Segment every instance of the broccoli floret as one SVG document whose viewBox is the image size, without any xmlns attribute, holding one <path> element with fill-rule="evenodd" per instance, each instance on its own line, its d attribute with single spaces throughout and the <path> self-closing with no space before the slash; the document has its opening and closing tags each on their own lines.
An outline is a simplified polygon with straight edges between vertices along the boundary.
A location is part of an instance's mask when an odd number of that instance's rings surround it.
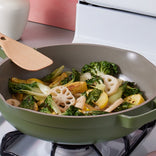
<svg viewBox="0 0 156 156">
<path fill-rule="evenodd" d="M 86 103 L 92 106 L 95 106 L 95 104 L 94 104 L 99 98 L 102 92 L 102 90 L 100 90 L 96 88 L 94 89 L 90 92 L 88 93 L 90 94 L 86 95 Z"/>
<path fill-rule="evenodd" d="M 50 110 L 47 112 L 53 112 L 53 111 L 57 114 L 61 114 L 61 111 L 60 110 L 52 98 L 52 96 L 50 95 L 48 95 L 45 100 L 43 104 L 40 106 L 42 106 L 41 109 L 43 113 L 43 110 Z"/>
<path fill-rule="evenodd" d="M 19 106 L 20 107 L 33 110 L 38 110 L 38 104 L 37 106 L 36 101 L 33 96 L 29 95 L 27 96 L 26 97 L 21 103 Z"/>
<path fill-rule="evenodd" d="M 94 75 L 91 79 L 86 80 L 87 86 L 87 87 L 91 89 L 96 88 L 102 90 L 106 89 L 105 88 L 104 82 L 102 78 L 99 76 Z"/>
<path fill-rule="evenodd" d="M 115 112 L 116 112 L 128 109 L 134 107 L 135 105 L 127 102 L 123 102 L 122 104 L 112 111 Z"/>
<path fill-rule="evenodd" d="M 118 74 L 119 74 L 119 68 L 116 64 L 105 61 L 102 61 L 98 62 L 92 62 L 89 64 L 84 65 L 81 70 L 82 73 L 86 73 L 87 72 L 91 73 L 91 75 L 95 75 L 102 76 L 103 74 L 107 74 L 115 76 Z"/>
<path fill-rule="evenodd" d="M 134 82 L 129 82 L 127 81 L 125 82 L 126 86 L 124 89 L 122 96 L 122 98 L 124 98 L 131 95 L 138 94 L 143 94 Z"/>
<path fill-rule="evenodd" d="M 61 81 L 61 85 L 63 85 L 68 83 L 77 82 L 75 81 L 80 81 L 80 74 L 77 70 L 73 68 L 72 71 L 72 73 L 67 77 L 63 80 Z"/>
<path fill-rule="evenodd" d="M 62 115 L 73 116 L 82 116 L 85 115 L 81 112 L 79 111 L 81 110 L 73 105 L 72 105 L 63 113 L 62 114 Z"/>
<path fill-rule="evenodd" d="M 63 72 L 64 66 L 60 66 L 60 67 L 54 70 L 54 71 L 47 75 L 42 78 L 41 80 L 45 82 L 49 82 L 50 83 L 51 82 L 58 76 Z"/>
</svg>

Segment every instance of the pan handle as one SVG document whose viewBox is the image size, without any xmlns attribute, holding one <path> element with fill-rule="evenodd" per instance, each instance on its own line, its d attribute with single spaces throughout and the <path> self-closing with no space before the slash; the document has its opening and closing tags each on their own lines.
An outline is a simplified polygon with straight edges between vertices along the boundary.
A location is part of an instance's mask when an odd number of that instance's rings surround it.
<svg viewBox="0 0 156 156">
<path fill-rule="evenodd" d="M 156 108 L 153 109 L 145 113 L 138 115 L 134 116 L 126 115 L 122 114 L 118 116 L 122 127 L 127 128 L 138 128 L 149 122 L 150 122 L 156 119 Z M 156 106 L 156 98 L 152 101 L 150 102 L 154 103 L 152 104 Z"/>
</svg>

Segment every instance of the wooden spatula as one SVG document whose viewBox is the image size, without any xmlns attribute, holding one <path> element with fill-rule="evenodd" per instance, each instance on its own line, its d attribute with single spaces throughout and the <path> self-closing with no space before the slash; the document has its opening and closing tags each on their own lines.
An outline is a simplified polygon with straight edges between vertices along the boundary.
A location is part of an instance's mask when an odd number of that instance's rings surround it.
<svg viewBox="0 0 156 156">
<path fill-rule="evenodd" d="M 8 58 L 9 58 L 16 64 L 22 68 L 26 70 L 32 71 L 36 71 L 44 68 L 52 64 L 54 62 L 51 59 L 46 56 L 42 54 L 36 50 L 21 43 L 17 41 L 12 39 L 1 33 L 0 34 L 0 45 L 3 49 Z"/>
</svg>

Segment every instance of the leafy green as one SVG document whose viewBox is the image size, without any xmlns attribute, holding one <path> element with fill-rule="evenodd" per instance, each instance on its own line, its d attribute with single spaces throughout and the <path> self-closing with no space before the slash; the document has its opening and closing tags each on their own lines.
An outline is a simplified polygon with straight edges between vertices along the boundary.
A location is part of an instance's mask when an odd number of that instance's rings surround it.
<svg viewBox="0 0 156 156">
<path fill-rule="evenodd" d="M 123 93 L 127 86 L 127 82 L 125 83 L 124 83 L 120 86 L 116 92 L 117 93 L 112 94 L 114 95 L 109 96 L 108 102 L 110 103 L 108 104 L 113 104 L 116 100 L 122 97 Z"/>
<path fill-rule="evenodd" d="M 73 105 L 72 105 L 63 113 L 62 114 L 62 115 L 73 116 L 83 116 L 84 114 L 78 110 L 81 110 Z"/>
<path fill-rule="evenodd" d="M 125 80 L 124 85 L 126 85 L 123 92 L 122 97 L 123 98 L 124 98 L 131 95 L 137 94 L 140 93 L 138 94 L 143 94 L 134 82 L 130 82 L 126 81 Z"/>
<path fill-rule="evenodd" d="M 64 66 L 63 65 L 53 71 L 49 74 L 43 77 L 41 80 L 45 82 L 50 82 L 48 83 L 52 82 L 52 80 L 56 78 L 58 76 L 63 72 Z"/>
<path fill-rule="evenodd" d="M 78 108 L 73 105 L 72 105 L 63 113 L 62 114 L 62 115 L 73 116 L 83 116 L 98 115 L 106 114 L 109 112 L 99 111 L 91 111 L 81 112 L 81 109 Z"/>
<path fill-rule="evenodd" d="M 26 97 L 21 103 L 19 106 L 20 107 L 28 109 L 35 110 L 36 105 L 37 107 L 36 101 L 33 97 L 32 95 L 30 95 L 26 96 Z"/>
<path fill-rule="evenodd" d="M 92 105 L 90 106 L 94 106 L 94 104 L 99 98 L 102 92 L 102 91 L 96 88 L 94 89 L 90 92 L 88 93 L 90 94 L 86 95 L 86 103 Z"/>
<path fill-rule="evenodd" d="M 95 88 L 102 90 L 106 89 L 105 88 L 104 82 L 102 78 L 99 76 L 94 75 L 91 79 L 86 80 L 87 86 L 87 87 L 92 89 Z"/>
<path fill-rule="evenodd" d="M 61 111 L 60 110 L 52 98 L 52 96 L 50 95 L 48 95 L 45 100 L 43 104 L 40 106 L 42 106 L 40 111 L 44 112 L 43 111 L 51 112 L 55 111 L 56 114 L 61 114 Z"/>
<path fill-rule="evenodd" d="M 46 90 L 47 93 L 47 86 L 42 84 L 40 86 L 40 83 L 36 82 L 34 82 L 30 84 L 24 83 L 20 83 L 14 82 L 10 80 L 8 82 L 8 87 L 11 94 L 18 93 L 22 93 L 30 95 L 33 95 L 37 97 L 46 97 L 48 93 L 46 94 L 44 94 L 46 93 L 41 91 Z M 40 89 L 40 88 L 42 85 L 42 89 Z M 44 90 L 43 88 L 44 86 L 45 88 Z"/>
<path fill-rule="evenodd" d="M 42 107 L 39 112 L 50 114 L 52 113 L 51 110 L 50 111 L 48 107 Z"/>
<path fill-rule="evenodd" d="M 87 72 L 91 73 L 91 75 L 95 75 L 102 76 L 103 74 L 107 74 L 115 76 L 115 75 L 119 74 L 119 68 L 116 64 L 105 61 L 102 61 L 98 62 L 92 62 L 89 64 L 84 65 L 81 70 L 82 73 L 86 73 Z"/>
<path fill-rule="evenodd" d="M 128 109 L 134 107 L 136 105 L 126 102 L 124 102 L 120 105 L 114 110 L 112 111 L 116 112 Z"/>
<path fill-rule="evenodd" d="M 61 81 L 61 85 L 62 85 L 73 82 L 81 80 L 80 79 L 80 74 L 77 70 L 73 68 L 72 71 L 72 73 L 67 77 L 63 80 Z"/>
<path fill-rule="evenodd" d="M 109 97 L 109 103 L 112 104 L 118 99 L 120 98 L 124 98 L 131 95 L 138 94 L 138 93 L 141 94 L 142 94 L 142 93 L 139 88 L 138 88 L 134 82 L 125 81 L 118 89 L 116 93 L 115 93 Z"/>
</svg>

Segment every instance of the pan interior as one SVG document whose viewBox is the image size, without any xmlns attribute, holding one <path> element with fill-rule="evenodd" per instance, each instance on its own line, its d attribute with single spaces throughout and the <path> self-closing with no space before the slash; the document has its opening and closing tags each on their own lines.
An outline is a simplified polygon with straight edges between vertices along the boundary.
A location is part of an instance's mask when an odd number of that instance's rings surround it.
<svg viewBox="0 0 156 156">
<path fill-rule="evenodd" d="M 36 72 L 28 71 L 24 70 L 17 66 L 9 60 L 3 61 L 5 62 L 1 64 L 0 69 L 0 92 L 4 97 L 6 99 L 10 97 L 10 93 L 9 95 L 7 84 L 8 86 L 8 79 L 12 77 L 17 77 L 23 79 L 32 78 L 32 77 L 36 78 L 40 78 L 51 72 L 51 71 L 60 66 L 63 65 L 65 66 L 65 70 L 70 70 L 74 68 L 80 71 L 81 67 L 85 64 L 87 64 L 93 61 L 100 61 L 104 60 L 115 63 L 120 67 L 121 72 L 120 77 L 121 79 L 133 81 L 137 83 L 140 88 L 140 89 L 144 91 L 147 98 L 149 99 L 155 96 L 156 94 L 156 82 L 155 84 L 156 76 L 156 67 L 148 61 L 142 56 L 136 53 L 124 50 L 111 47 L 101 46 L 97 45 L 81 44 L 73 44 L 69 45 L 62 45 L 46 47 L 38 49 L 38 50 L 54 60 L 54 64 L 46 68 Z"/>
</svg>

